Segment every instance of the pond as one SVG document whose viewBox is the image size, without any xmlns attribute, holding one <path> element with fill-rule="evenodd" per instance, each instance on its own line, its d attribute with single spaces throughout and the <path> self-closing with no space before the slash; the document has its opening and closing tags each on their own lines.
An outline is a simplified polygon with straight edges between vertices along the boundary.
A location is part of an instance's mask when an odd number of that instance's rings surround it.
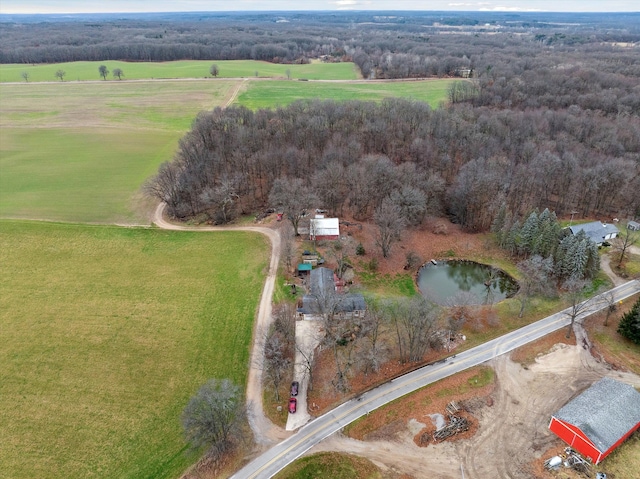
<svg viewBox="0 0 640 479">
<path fill-rule="evenodd" d="M 470 261 L 458 260 L 424 264 L 418 272 L 417 281 L 420 292 L 428 299 L 442 305 L 452 304 L 492 304 L 514 295 L 518 290 L 518 284 L 514 279 L 503 271 L 490 266 Z"/>
</svg>

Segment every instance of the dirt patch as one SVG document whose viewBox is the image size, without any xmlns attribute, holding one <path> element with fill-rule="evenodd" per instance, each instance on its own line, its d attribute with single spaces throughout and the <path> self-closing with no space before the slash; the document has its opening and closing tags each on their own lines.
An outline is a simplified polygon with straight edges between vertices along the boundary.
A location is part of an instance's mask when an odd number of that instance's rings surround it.
<svg viewBox="0 0 640 479">
<path fill-rule="evenodd" d="M 538 340 L 530 343 L 516 350 L 511 353 L 511 360 L 520 364 L 526 369 L 535 362 L 536 357 L 542 356 L 551 352 L 555 349 L 557 344 L 576 345 L 575 335 L 572 334 L 568 340 L 566 337 L 566 328 L 563 328 Z"/>
<path fill-rule="evenodd" d="M 478 388 L 471 386 L 474 380 L 484 368 L 473 368 L 458 374 L 442 380 L 415 393 L 406 398 L 394 402 L 371 413 L 365 418 L 358 421 L 347 428 L 349 437 L 362 440 L 372 440 L 395 439 L 399 433 L 412 430 L 408 425 L 412 420 L 425 425 L 418 432 L 414 434 L 412 440 L 418 445 L 428 445 L 419 441 L 423 434 L 434 432 L 436 428 L 431 419 L 430 414 L 447 414 L 445 408 L 453 399 L 461 406 L 460 416 L 466 417 L 471 423 L 470 430 L 459 436 L 463 438 L 470 437 L 477 428 L 477 421 L 468 409 L 473 410 L 476 414 L 481 412 L 481 408 L 487 405 L 489 397 L 495 385 L 491 384 Z M 469 400 L 469 409 L 465 404 Z"/>
</svg>

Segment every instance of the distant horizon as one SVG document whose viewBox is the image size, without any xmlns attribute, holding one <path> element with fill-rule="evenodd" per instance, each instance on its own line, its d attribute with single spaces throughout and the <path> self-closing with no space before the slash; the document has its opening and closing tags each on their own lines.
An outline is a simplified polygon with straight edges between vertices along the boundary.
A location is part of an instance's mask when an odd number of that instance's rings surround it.
<svg viewBox="0 0 640 479">
<path fill-rule="evenodd" d="M 232 3 L 233 8 L 228 8 L 230 2 L 218 0 L 108 0 L 102 2 L 88 3 L 83 0 L 1 0 L 0 5 L 0 14 L 19 15 L 59 15 L 177 13 L 290 12 L 351 12 L 355 11 L 370 12 L 380 11 L 393 12 L 426 12 L 535 13 L 640 13 L 637 0 L 613 0 L 606 2 L 599 0 L 567 0 L 560 2 L 553 0 L 431 0 L 426 10 L 424 1 L 410 0 L 309 0 L 301 7 L 300 3 L 289 0 L 238 0 Z"/>
</svg>

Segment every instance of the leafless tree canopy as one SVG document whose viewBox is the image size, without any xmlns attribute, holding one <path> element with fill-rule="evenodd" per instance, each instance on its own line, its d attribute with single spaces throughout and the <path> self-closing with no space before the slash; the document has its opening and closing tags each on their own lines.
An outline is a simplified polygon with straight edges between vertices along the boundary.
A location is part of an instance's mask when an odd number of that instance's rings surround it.
<svg viewBox="0 0 640 479">
<path fill-rule="evenodd" d="M 182 420 L 186 440 L 194 448 L 208 447 L 210 456 L 216 459 L 231 448 L 240 436 L 240 427 L 245 411 L 240 388 L 227 379 L 220 380 L 212 379 L 202 386 L 189 402 L 183 411 Z"/>
</svg>

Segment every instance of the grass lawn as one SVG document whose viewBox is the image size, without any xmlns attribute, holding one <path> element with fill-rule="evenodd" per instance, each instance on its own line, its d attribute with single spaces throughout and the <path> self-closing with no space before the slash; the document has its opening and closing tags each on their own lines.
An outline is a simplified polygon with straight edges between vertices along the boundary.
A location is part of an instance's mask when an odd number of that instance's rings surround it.
<svg viewBox="0 0 640 479">
<path fill-rule="evenodd" d="M 55 75 L 56 71 L 62 70 L 67 74 L 63 77 L 65 82 L 73 81 L 102 80 L 98 70 L 100 65 L 105 65 L 109 71 L 107 82 L 119 82 L 111 76 L 114 69 L 119 68 L 124 72 L 123 80 L 189 78 L 211 78 L 209 72 L 211 65 L 215 63 L 219 69 L 218 78 L 261 77 L 286 78 L 289 70 L 292 79 L 303 78 L 318 80 L 324 79 L 343 80 L 357 79 L 359 75 L 357 68 L 353 63 L 326 63 L 316 62 L 304 65 L 271 64 L 267 62 L 248 60 L 227 61 L 214 61 L 137 62 L 110 61 L 92 62 L 71 62 L 67 63 L 30 65 L 20 64 L 0 64 L 0 82 L 25 82 L 22 73 L 26 71 L 29 75 L 29 82 L 54 82 L 59 80 Z"/>
<path fill-rule="evenodd" d="M 72 84 L 38 84 L 0 85 L 0 216 L 5 217 L 105 223 L 144 221 L 131 204 L 144 180 L 156 172 L 159 164 L 172 159 L 179 140 L 199 111 L 224 104 L 237 82 L 229 81 L 209 82 L 202 80 L 190 82 L 151 82 L 129 83 L 115 82 Z"/>
<path fill-rule="evenodd" d="M 398 97 L 428 102 L 433 108 L 437 108 L 441 103 L 447 101 L 447 93 L 449 85 L 455 80 L 424 80 L 422 81 L 383 82 L 337 83 L 314 82 L 278 81 L 250 82 L 246 89 L 238 97 L 236 102 L 249 108 L 254 109 L 281 106 L 286 106 L 297 100 L 326 99 L 332 99 L 340 101 L 347 100 L 379 101 L 385 98 Z"/>
<path fill-rule="evenodd" d="M 179 416 L 191 395 L 210 377 L 228 378 L 245 386 L 252 327 L 267 262 L 268 246 L 263 236 L 237 232 L 205 234 L 148 229 L 9 221 L 0 221 L 0 363 L 3 369 L 0 384 L 0 478 L 174 478 L 196 459 L 185 454 Z"/>
<path fill-rule="evenodd" d="M 323 477 L 330 477 L 333 479 L 378 479 L 382 477 L 380 471 L 372 462 L 365 458 L 349 454 L 343 454 L 335 452 L 324 452 L 301 458 L 296 461 L 275 476 L 276 479 L 313 479 Z"/>
</svg>

